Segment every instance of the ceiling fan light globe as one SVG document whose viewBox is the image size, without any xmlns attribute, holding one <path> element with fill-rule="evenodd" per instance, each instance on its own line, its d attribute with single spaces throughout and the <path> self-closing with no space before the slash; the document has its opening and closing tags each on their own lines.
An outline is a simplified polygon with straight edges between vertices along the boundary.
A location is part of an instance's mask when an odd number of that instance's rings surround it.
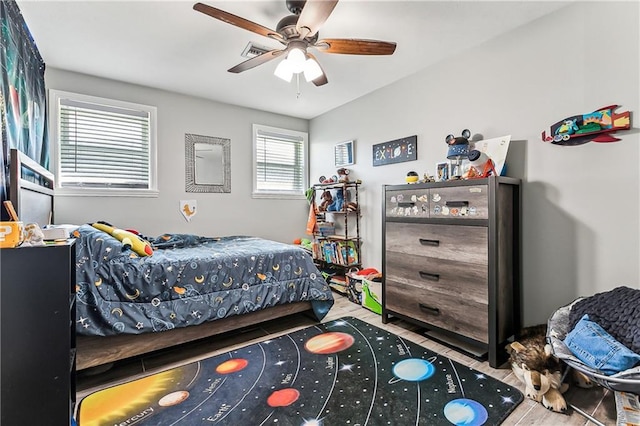
<svg viewBox="0 0 640 426">
<path fill-rule="evenodd" d="M 294 73 L 290 63 L 286 58 L 279 63 L 274 72 L 274 75 L 283 80 L 289 82 L 291 82 L 293 74 Z"/>
<path fill-rule="evenodd" d="M 323 71 L 319 65 L 314 59 L 309 58 L 305 61 L 304 70 L 304 75 L 307 82 L 310 82 L 323 75 Z"/>
<path fill-rule="evenodd" d="M 299 73 L 303 71 L 305 66 L 306 56 L 305 52 L 298 48 L 294 48 L 290 50 L 287 59 L 290 63 L 294 73 Z"/>
</svg>

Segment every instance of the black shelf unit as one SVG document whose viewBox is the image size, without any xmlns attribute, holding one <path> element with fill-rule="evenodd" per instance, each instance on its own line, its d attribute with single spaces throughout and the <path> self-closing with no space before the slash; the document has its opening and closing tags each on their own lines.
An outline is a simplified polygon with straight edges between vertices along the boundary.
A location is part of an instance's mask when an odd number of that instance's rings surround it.
<svg viewBox="0 0 640 426">
<path fill-rule="evenodd" d="M 318 200 L 324 191 L 341 191 L 344 205 L 341 211 L 316 211 L 316 218 L 318 222 L 334 222 L 336 232 L 326 235 L 318 231 L 313 233 L 314 243 L 313 258 L 319 266 L 337 270 L 343 274 L 347 270 L 361 267 L 362 243 L 360 233 L 360 222 L 361 212 L 359 199 L 360 181 L 348 182 L 322 184 L 316 184 L 312 186 L 314 199 L 319 206 Z M 355 203 L 356 208 L 352 210 L 346 208 L 348 202 Z M 329 250 L 321 250 L 328 246 Z"/>
<path fill-rule="evenodd" d="M 71 423 L 76 401 L 75 372 L 75 240 L 70 240 L 63 244 L 38 247 L 23 247 L 0 250 L 0 386 L 0 425 L 44 425 L 59 426 Z"/>
<path fill-rule="evenodd" d="M 362 242 L 360 234 L 360 223 L 361 213 L 359 193 L 361 181 L 313 185 L 313 198 L 318 206 L 324 191 L 331 191 L 335 200 L 337 191 L 341 192 L 344 203 L 343 208 L 338 211 L 316 211 L 316 219 L 318 223 L 327 222 L 332 222 L 335 228 L 333 233 L 327 234 L 322 228 L 317 227 L 313 234 L 312 255 L 316 264 L 321 271 L 328 274 L 327 281 L 331 288 L 342 295 L 347 295 L 347 275 L 350 271 L 362 269 Z"/>
</svg>

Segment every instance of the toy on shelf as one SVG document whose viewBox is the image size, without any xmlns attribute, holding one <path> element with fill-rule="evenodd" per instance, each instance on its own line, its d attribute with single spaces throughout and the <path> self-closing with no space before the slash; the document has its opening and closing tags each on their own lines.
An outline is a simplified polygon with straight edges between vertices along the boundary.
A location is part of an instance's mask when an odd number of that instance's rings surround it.
<svg viewBox="0 0 640 426">
<path fill-rule="evenodd" d="M 566 118 L 552 125 L 548 135 L 545 130 L 542 133 L 542 140 L 553 144 L 573 146 L 584 144 L 591 141 L 596 142 L 613 142 L 621 140 L 610 134 L 620 130 L 627 130 L 631 128 L 630 119 L 630 111 L 626 111 L 619 113 L 614 112 L 620 105 L 610 105 L 599 109 L 593 112 L 581 115 L 577 115 Z"/>
<path fill-rule="evenodd" d="M 338 182 L 343 183 L 347 183 L 349 182 L 349 178 L 348 176 L 350 172 L 349 169 L 343 168 L 341 168 L 337 170 L 338 178 Z"/>
<path fill-rule="evenodd" d="M 471 167 L 469 169 L 463 176 L 464 179 L 485 178 L 493 175 L 497 175 L 493 160 L 485 153 L 478 150 L 471 150 L 468 155 L 468 159 Z"/>
<path fill-rule="evenodd" d="M 405 179 L 406 182 L 411 184 L 412 183 L 417 183 L 419 179 L 419 176 L 417 172 L 413 171 L 409 171 L 406 176 Z"/>
<path fill-rule="evenodd" d="M 318 208 L 319 211 L 326 211 L 328 208 L 333 202 L 333 198 L 330 191 L 328 190 L 324 190 L 321 196 L 321 200 L 322 200 Z"/>
<path fill-rule="evenodd" d="M 426 173 L 424 173 L 423 178 L 421 181 L 423 183 L 434 182 L 436 181 L 434 177 L 435 176 L 429 175 Z"/>
<path fill-rule="evenodd" d="M 469 139 L 471 134 L 469 129 L 464 129 L 461 136 L 455 138 L 453 134 L 449 134 L 445 139 L 448 146 L 447 159 L 451 160 L 451 174 L 450 179 L 456 179 L 462 176 L 461 163 L 462 159 L 468 158 L 469 148 Z"/>
<path fill-rule="evenodd" d="M 319 177 L 319 182 L 322 184 L 327 184 L 338 183 L 339 179 L 337 175 L 334 175 L 330 177 L 329 178 L 323 175 Z"/>
<path fill-rule="evenodd" d="M 344 203 L 344 195 L 342 190 L 338 189 L 335 193 L 335 196 L 333 202 L 327 207 L 327 211 L 342 211 Z"/>
</svg>

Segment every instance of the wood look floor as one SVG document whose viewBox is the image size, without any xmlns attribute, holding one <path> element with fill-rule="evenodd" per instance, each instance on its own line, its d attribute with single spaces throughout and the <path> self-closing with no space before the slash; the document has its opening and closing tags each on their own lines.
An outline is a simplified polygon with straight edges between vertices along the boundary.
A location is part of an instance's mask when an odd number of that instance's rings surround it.
<svg viewBox="0 0 640 426">
<path fill-rule="evenodd" d="M 186 344 L 176 348 L 160 351 L 153 354 L 118 362 L 106 371 L 100 372 L 98 367 L 78 372 L 77 379 L 77 401 L 92 392 L 172 367 L 191 362 L 264 340 L 268 336 L 274 337 L 314 325 L 315 321 L 305 314 L 296 314 L 283 319 L 266 322 L 260 326 L 197 342 Z M 596 385 L 591 389 L 582 389 L 572 386 L 565 395 L 568 404 L 576 408 L 569 408 L 568 414 L 553 413 L 541 405 L 526 398 L 511 414 L 505 421 L 503 425 L 584 425 L 593 424 L 616 425 L 616 412 L 613 392 Z M 336 303 L 323 322 L 329 321 L 345 316 L 353 316 L 399 335 L 404 338 L 509 384 L 523 391 L 523 386 L 506 366 L 499 369 L 491 368 L 487 362 L 478 360 L 427 338 L 418 327 L 400 320 L 382 324 L 381 317 L 370 311 L 348 301 L 346 297 L 335 294 Z M 593 423 L 579 413 L 580 410 L 596 419 L 598 423 Z"/>
</svg>

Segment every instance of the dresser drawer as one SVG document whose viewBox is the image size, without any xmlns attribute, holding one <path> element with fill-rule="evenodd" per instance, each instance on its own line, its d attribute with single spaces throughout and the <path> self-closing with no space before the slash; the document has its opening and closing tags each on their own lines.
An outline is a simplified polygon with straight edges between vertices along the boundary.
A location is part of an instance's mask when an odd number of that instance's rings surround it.
<svg viewBox="0 0 640 426">
<path fill-rule="evenodd" d="M 384 280 L 385 286 L 383 299 L 386 308 L 427 324 L 451 331 L 484 343 L 488 342 L 488 264 L 473 264 L 457 261 L 440 259 L 395 252 L 387 252 L 385 258 Z"/>
<path fill-rule="evenodd" d="M 395 252 L 442 259 L 447 259 L 476 264 L 486 264 L 488 260 L 488 231 L 487 227 L 459 225 L 448 225 L 413 223 L 386 222 L 385 241 L 385 251 L 390 252 Z"/>
<path fill-rule="evenodd" d="M 424 323 L 428 325 L 432 325 L 484 343 L 488 343 L 488 306 L 467 298 L 462 294 L 442 294 L 427 290 L 415 284 L 404 284 L 396 283 L 385 277 L 385 291 L 384 296 L 386 309 L 393 311 Z"/>
<path fill-rule="evenodd" d="M 441 187 L 429 189 L 429 218 L 436 218 L 482 219 L 486 219 L 489 217 L 488 208 L 488 189 L 487 185 L 477 185 L 475 186 Z"/>
<path fill-rule="evenodd" d="M 384 276 L 394 283 L 417 287 L 427 291 L 445 295 L 455 294 L 460 295 L 479 304 L 488 305 L 488 264 L 473 264 L 457 261 L 440 259 L 392 252 L 388 252 L 385 257 L 385 272 Z"/>
<path fill-rule="evenodd" d="M 385 217 L 414 217 L 425 218 L 429 217 L 429 188 L 411 188 L 413 189 L 395 190 L 387 190 L 385 193 Z"/>
</svg>

